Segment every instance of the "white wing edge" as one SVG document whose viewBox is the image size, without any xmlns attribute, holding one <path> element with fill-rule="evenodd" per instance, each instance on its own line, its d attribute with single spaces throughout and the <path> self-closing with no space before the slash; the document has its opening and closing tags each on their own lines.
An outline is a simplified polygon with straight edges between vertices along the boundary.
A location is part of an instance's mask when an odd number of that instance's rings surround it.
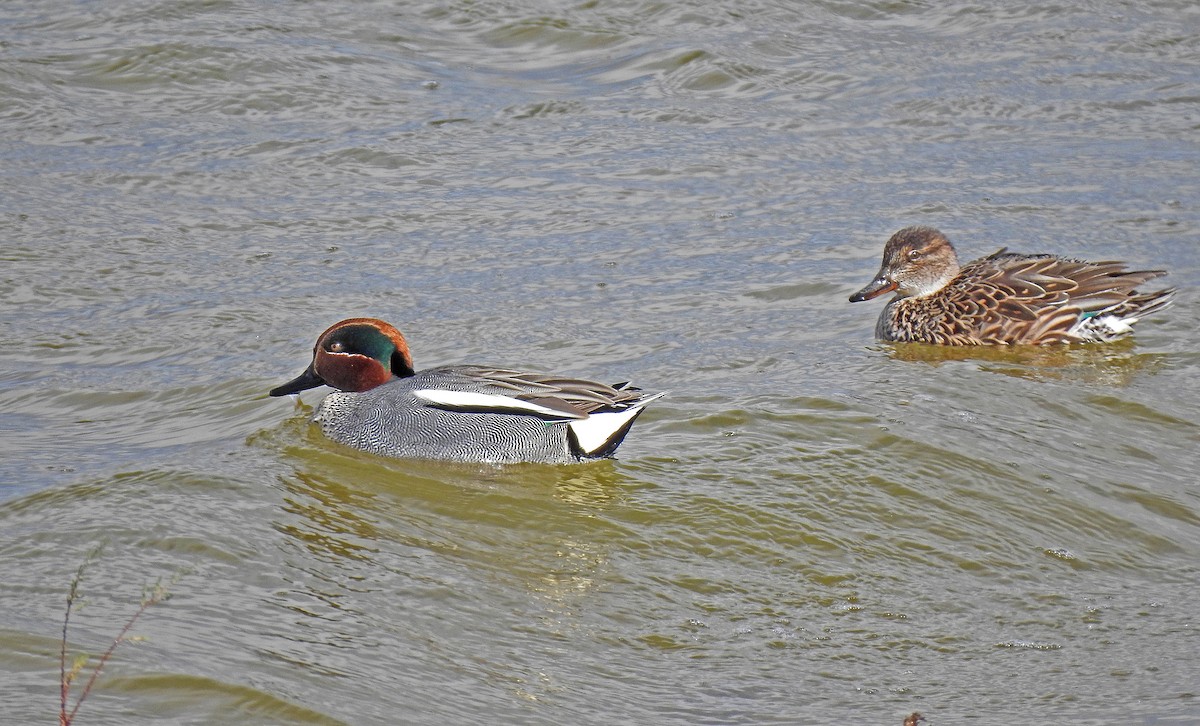
<svg viewBox="0 0 1200 726">
<path fill-rule="evenodd" d="M 550 418 L 567 419 L 567 415 L 560 411 L 534 403 L 502 395 L 439 389 L 420 389 L 412 392 L 417 397 L 433 406 L 459 410 L 486 411 L 508 411 L 516 413 L 522 412 Z"/>
</svg>

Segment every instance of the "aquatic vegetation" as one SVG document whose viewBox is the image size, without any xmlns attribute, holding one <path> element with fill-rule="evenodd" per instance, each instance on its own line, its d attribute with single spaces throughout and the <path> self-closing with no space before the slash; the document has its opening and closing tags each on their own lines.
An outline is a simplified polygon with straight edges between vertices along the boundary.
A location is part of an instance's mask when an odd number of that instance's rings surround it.
<svg viewBox="0 0 1200 726">
<path fill-rule="evenodd" d="M 60 703 L 59 726 L 70 726 L 82 705 L 92 691 L 104 667 L 120 644 L 127 642 L 137 642 L 142 638 L 129 634 L 134 625 L 149 608 L 170 598 L 168 586 L 160 579 L 144 588 L 140 606 L 125 623 L 91 671 L 90 675 L 69 711 L 68 706 L 72 686 L 85 669 L 91 657 L 87 653 L 76 654 L 68 670 L 67 663 L 67 643 L 70 618 L 73 611 L 82 607 L 83 602 L 80 595 L 80 587 L 85 571 L 103 549 L 102 544 L 90 551 L 78 568 L 71 582 L 67 597 L 67 606 L 63 620 L 60 653 Z M 168 584 L 175 584 L 184 572 L 179 572 L 169 580 Z"/>
</svg>

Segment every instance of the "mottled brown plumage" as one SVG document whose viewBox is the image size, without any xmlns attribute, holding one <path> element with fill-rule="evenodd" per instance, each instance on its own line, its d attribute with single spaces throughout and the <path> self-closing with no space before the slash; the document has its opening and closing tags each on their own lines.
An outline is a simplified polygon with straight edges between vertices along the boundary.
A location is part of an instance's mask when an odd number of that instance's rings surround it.
<svg viewBox="0 0 1200 726">
<path fill-rule="evenodd" d="M 960 267 L 953 247 L 942 233 L 930 227 L 908 227 L 894 234 L 885 247 L 881 269 L 872 282 L 849 298 L 851 302 L 865 301 L 894 290 L 896 294 L 883 310 L 876 327 L 876 336 L 882 340 L 947 345 L 1035 345 L 1078 342 L 1107 342 L 1126 335 L 1139 318 L 1168 306 L 1175 291 L 1167 289 L 1143 293 L 1135 288 L 1166 273 L 1160 270 L 1127 271 L 1125 263 L 1114 261 L 1089 262 L 1043 254 L 1025 255 L 1000 251 Z"/>
<path fill-rule="evenodd" d="M 919 726 L 919 723 L 927 720 L 918 712 L 914 712 L 904 719 L 904 726 Z"/>
</svg>

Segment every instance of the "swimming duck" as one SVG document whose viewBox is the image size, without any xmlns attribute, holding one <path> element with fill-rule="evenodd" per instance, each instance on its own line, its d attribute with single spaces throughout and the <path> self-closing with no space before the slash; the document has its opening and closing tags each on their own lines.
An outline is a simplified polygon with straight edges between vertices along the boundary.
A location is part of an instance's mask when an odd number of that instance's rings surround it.
<svg viewBox="0 0 1200 726">
<path fill-rule="evenodd" d="M 1129 333 L 1140 318 L 1167 307 L 1176 291 L 1172 288 L 1140 293 L 1135 287 L 1166 274 L 1162 270 L 1128 271 L 1125 263 L 1114 261 L 1090 262 L 1043 254 L 1029 255 L 1009 253 L 1004 249 L 960 267 L 955 250 L 945 235 L 932 227 L 914 226 L 897 231 L 886 243 L 881 270 L 871 282 L 848 299 L 855 303 L 895 291 L 879 317 L 875 333 L 880 340 L 955 345 L 1040 344 L 1112 341 Z"/>
<path fill-rule="evenodd" d="M 338 322 L 320 335 L 314 348 L 313 361 L 299 377 L 270 391 L 271 396 L 284 396 L 326 384 L 339 390 L 323 398 L 312 419 L 330 439 L 357 449 L 390 457 L 497 463 L 529 462 L 572 463 L 612 456 L 645 406 L 665 393 L 649 394 L 624 382 L 610 386 L 590 381 L 474 365 L 443 366 L 415 372 L 407 343 L 398 328 L 375 318 L 352 318 Z"/>
</svg>

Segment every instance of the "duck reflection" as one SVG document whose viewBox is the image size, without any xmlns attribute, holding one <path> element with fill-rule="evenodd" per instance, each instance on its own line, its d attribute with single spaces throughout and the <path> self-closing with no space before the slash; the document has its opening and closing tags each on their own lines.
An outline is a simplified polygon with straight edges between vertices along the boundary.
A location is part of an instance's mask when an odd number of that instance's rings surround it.
<svg viewBox="0 0 1200 726">
<path fill-rule="evenodd" d="M 1166 354 L 1135 353 L 1136 344 L 1131 340 L 1123 340 L 1100 347 L 1083 345 L 1039 346 L 991 346 L 957 347 L 915 343 L 891 343 L 880 346 L 892 359 L 913 362 L 922 362 L 937 366 L 947 362 L 977 362 L 982 370 L 1024 379 L 1050 381 L 1074 381 L 1118 387 L 1128 386 L 1137 376 L 1155 372 L 1166 363 Z"/>
<path fill-rule="evenodd" d="M 276 529 L 292 538 L 317 558 L 385 564 L 397 557 L 424 557 L 431 553 L 462 563 L 493 581 L 517 581 L 525 589 L 556 601 L 590 590 L 597 572 L 606 566 L 610 543 L 621 539 L 624 529 L 603 514 L 606 509 L 619 502 L 634 483 L 611 460 L 578 466 L 530 465 L 497 466 L 385 459 L 352 451 L 310 436 L 303 444 L 288 449 L 296 464 L 294 474 L 280 478 L 287 493 Z"/>
</svg>

